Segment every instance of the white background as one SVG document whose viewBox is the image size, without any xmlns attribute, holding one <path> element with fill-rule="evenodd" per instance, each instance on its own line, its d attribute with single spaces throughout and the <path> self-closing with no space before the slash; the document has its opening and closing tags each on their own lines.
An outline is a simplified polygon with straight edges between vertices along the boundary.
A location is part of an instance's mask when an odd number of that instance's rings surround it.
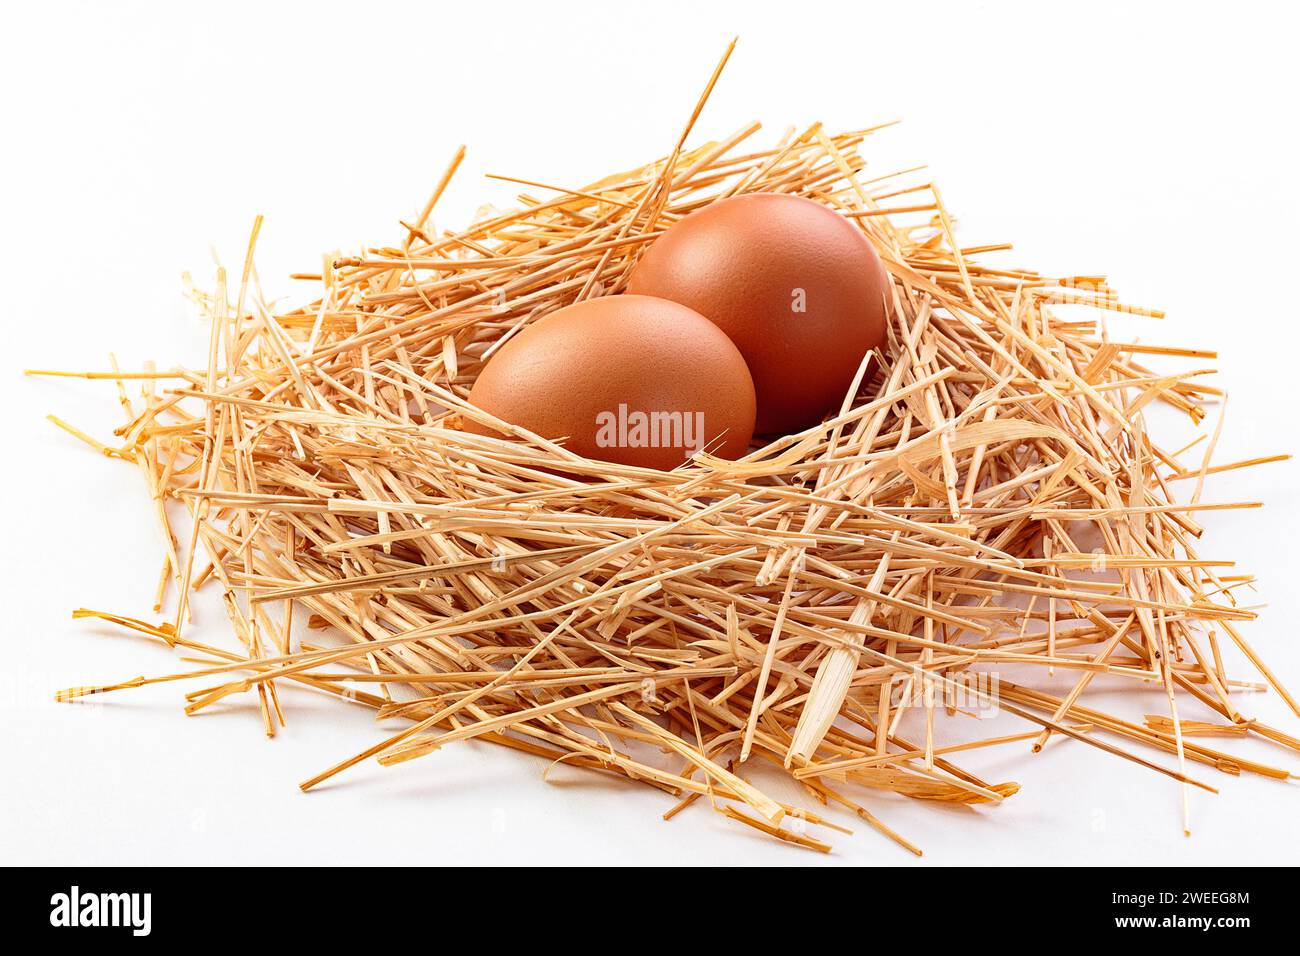
<svg viewBox="0 0 1300 956">
<path fill-rule="evenodd" d="M 213 252 L 237 266 L 255 213 L 267 216 L 257 262 L 272 295 L 303 295 L 286 274 L 317 269 L 322 252 L 396 240 L 399 218 L 414 216 L 458 143 L 470 156 L 435 218 L 444 227 L 463 222 L 481 202 L 509 203 L 513 191 L 481 177 L 492 171 L 574 186 L 666 153 L 731 34 L 741 42 L 697 129 L 696 143 L 760 118 L 773 140 L 789 124 L 823 120 L 831 130 L 904 119 L 865 148 L 877 174 L 928 161 L 967 244 L 1014 241 L 1006 262 L 1058 273 L 1105 273 L 1129 300 L 1168 309 L 1166 321 L 1126 320 L 1112 330 L 1150 342 L 1217 348 L 1231 400 L 1217 461 L 1296 450 L 1297 331 L 1296 18 L 1292 4 L 1054 5 L 852 3 L 797 4 L 194 4 L 12 4 L 0 40 L 0 323 L 4 428 L 3 645 L 0 649 L 0 861 L 46 863 L 453 863 L 548 862 L 982 864 L 1253 863 L 1293 861 L 1300 845 L 1297 784 L 1194 770 L 1222 794 L 1191 793 L 1193 837 L 1181 835 L 1178 784 L 1070 741 L 1035 757 L 1015 744 L 964 761 L 991 780 L 1019 780 L 1024 790 L 1001 806 L 957 810 L 866 792 L 866 805 L 927 850 L 919 861 L 860 825 L 827 859 L 758 838 L 698 806 L 664 824 L 665 797 L 559 767 L 543 783 L 541 762 L 485 745 L 461 745 L 395 769 L 368 764 L 305 796 L 296 782 L 380 739 L 368 711 L 286 691 L 289 729 L 268 742 L 250 700 L 189 719 L 180 712 L 188 685 L 168 684 L 77 706 L 53 703 L 55 688 L 182 669 L 165 649 L 69 617 L 78 605 L 148 617 L 161 552 L 138 473 L 85 449 L 42 420 L 51 411 L 107 438 L 119 415 L 112 384 L 22 378 L 22 367 L 106 369 L 110 350 L 127 366 L 201 362 L 206 333 L 181 294 L 181 271 L 210 284 Z M 1206 500 L 1265 499 L 1266 510 L 1209 514 L 1204 557 L 1238 559 L 1270 604 L 1246 635 L 1299 693 L 1296 462 L 1211 479 Z M 1296 734 L 1300 725 L 1271 693 L 1246 699 L 1245 709 Z M 1136 702 L 1113 692 L 1102 703 L 1127 713 L 1162 712 L 1160 694 Z M 200 605 L 199 636 L 228 642 L 219 613 Z M 1246 751 L 1293 770 L 1298 755 L 1262 745 Z M 1173 423 L 1165 447 L 1179 447 L 1189 433 Z M 776 796 L 803 802 L 791 785 L 775 781 Z"/>
</svg>

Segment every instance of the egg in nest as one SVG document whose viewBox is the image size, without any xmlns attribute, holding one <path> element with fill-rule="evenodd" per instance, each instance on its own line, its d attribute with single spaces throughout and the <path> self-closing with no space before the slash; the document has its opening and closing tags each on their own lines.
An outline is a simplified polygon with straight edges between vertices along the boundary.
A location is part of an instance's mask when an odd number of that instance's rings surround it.
<svg viewBox="0 0 1300 956">
<path fill-rule="evenodd" d="M 720 328 L 684 304 L 642 295 L 618 295 L 587 300 L 554 312 L 522 330 L 491 357 L 472 386 L 468 402 L 504 420 L 550 440 L 564 439 L 563 446 L 585 457 L 629 465 L 670 470 L 701 449 L 725 459 L 743 456 L 752 437 L 755 417 L 755 394 L 750 372 L 737 347 Z M 466 429 L 483 435 L 496 432 L 467 420 Z"/>
<path fill-rule="evenodd" d="M 718 200 L 685 217 L 653 242 L 634 267 L 628 288 L 631 293 L 665 298 L 686 305 L 716 324 L 736 344 L 750 369 L 757 396 L 757 432 L 790 432 L 813 424 L 840 405 L 866 352 L 885 346 L 890 289 L 888 275 L 872 245 L 858 225 L 816 201 L 786 194 L 754 193 Z"/>
</svg>

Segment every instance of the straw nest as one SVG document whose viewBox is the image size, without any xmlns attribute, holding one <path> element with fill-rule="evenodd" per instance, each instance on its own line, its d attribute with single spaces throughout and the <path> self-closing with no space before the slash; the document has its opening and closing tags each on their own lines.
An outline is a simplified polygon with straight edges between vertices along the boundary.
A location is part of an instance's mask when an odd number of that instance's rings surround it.
<svg viewBox="0 0 1300 956">
<path fill-rule="evenodd" d="M 1195 769 L 1288 775 L 1196 742 L 1204 734 L 1262 736 L 1294 750 L 1300 742 L 1241 714 L 1219 646 L 1233 643 L 1294 710 L 1297 705 L 1246 642 L 1239 625 L 1255 617 L 1233 595 L 1248 579 L 1198 555 L 1197 509 L 1246 506 L 1202 502 L 1201 485 L 1211 468 L 1212 440 L 1186 466 L 1148 435 L 1143 410 L 1160 401 L 1199 421 L 1215 392 L 1200 376 L 1149 371 L 1144 353 L 1205 357 L 1206 353 L 1110 341 L 1094 316 L 1054 316 L 1060 302 L 1125 310 L 1100 276 L 1055 277 L 978 265 L 983 248 L 960 248 L 937 190 L 916 170 L 869 177 L 859 151 L 874 131 L 794 130 L 769 149 L 748 147 L 756 125 L 666 158 L 573 190 L 529 182 L 517 210 L 489 215 L 460 232 L 435 232 L 429 216 L 464 154 L 460 152 L 396 244 L 326 259 L 319 298 L 296 310 L 271 310 L 251 277 L 256 228 L 242 272 L 197 298 L 212 319 L 211 351 L 200 369 L 112 373 L 128 416 L 116 443 L 96 447 L 141 469 L 166 543 L 157 604 L 166 624 L 85 609 L 203 659 L 183 674 L 64 691 L 64 698 L 190 677 L 189 713 L 241 694 L 261 707 L 268 735 L 286 719 L 281 689 L 298 684 L 406 721 L 404 728 L 302 784 L 305 790 L 368 757 L 395 765 L 463 740 L 487 741 L 664 791 L 666 817 L 695 802 L 791 843 L 827 850 L 807 825 L 838 826 L 817 812 L 824 803 L 845 807 L 911 851 L 920 852 L 864 806 L 873 788 L 933 802 L 998 803 L 1019 788 L 963 770 L 958 751 L 1010 743 L 1026 752 L 1065 736 L 1206 790 Z M 824 423 L 726 462 L 703 455 L 669 473 L 585 460 L 466 405 L 468 389 L 493 350 L 527 324 L 580 299 L 621 293 L 638 254 L 669 225 L 717 198 L 756 191 L 801 194 L 854 219 L 874 244 L 893 279 L 888 348 L 865 361 L 858 384 Z M 1137 691 L 1164 690 L 1165 712 L 1139 724 L 1087 706 L 1089 683 L 1101 674 Z M 204 585 L 219 588 L 236 643 L 219 649 L 191 636 L 189 594 Z M 807 795 L 798 807 L 779 802 L 746 778 L 758 762 L 784 768 Z M 1027 720 L 1014 735 L 989 736 L 978 717 L 991 706 Z M 484 438 L 458 428 L 468 416 L 513 435 Z M 1066 693 L 1033 681 L 1056 670 L 1073 678 Z"/>
</svg>

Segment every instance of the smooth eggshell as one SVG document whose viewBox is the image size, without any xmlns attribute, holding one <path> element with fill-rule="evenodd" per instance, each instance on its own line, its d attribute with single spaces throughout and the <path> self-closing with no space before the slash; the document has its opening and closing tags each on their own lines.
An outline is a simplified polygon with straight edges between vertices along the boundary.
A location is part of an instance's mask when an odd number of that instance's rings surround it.
<svg viewBox="0 0 1300 956">
<path fill-rule="evenodd" d="M 563 446 L 585 457 L 637 466 L 670 469 L 687 459 L 701 438 L 708 452 L 731 459 L 744 454 L 752 436 L 755 417 L 755 394 L 750 374 L 738 349 L 717 326 L 683 304 L 640 295 L 618 295 L 588 300 L 559 310 L 524 329 L 492 356 L 472 386 L 469 403 L 548 439 L 567 438 Z M 647 417 L 658 414 L 657 427 L 638 428 L 637 412 Z M 467 421 L 467 430 L 494 434 Z"/>
<path fill-rule="evenodd" d="M 757 193 L 719 200 L 687 216 L 655 240 L 637 263 L 630 278 L 629 292 L 666 298 L 689 306 L 721 327 L 744 354 L 754 380 L 758 404 L 756 430 L 762 433 L 789 432 L 808 426 L 839 406 L 866 351 L 885 345 L 889 282 L 879 258 L 858 225 L 815 201 L 783 194 Z"/>
</svg>

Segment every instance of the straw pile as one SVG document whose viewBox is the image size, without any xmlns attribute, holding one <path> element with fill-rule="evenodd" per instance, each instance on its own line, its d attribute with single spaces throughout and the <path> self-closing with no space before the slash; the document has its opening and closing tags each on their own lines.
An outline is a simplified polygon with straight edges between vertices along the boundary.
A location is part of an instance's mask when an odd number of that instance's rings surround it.
<svg viewBox="0 0 1300 956">
<path fill-rule="evenodd" d="M 868 787 L 933 801 L 996 804 L 1019 788 L 962 770 L 955 751 L 1009 743 L 1029 750 L 1060 734 L 1205 790 L 1194 768 L 1288 776 L 1192 739 L 1210 734 L 1261 736 L 1295 750 L 1299 741 L 1240 713 L 1219 647 L 1234 643 L 1294 710 L 1297 704 L 1249 646 L 1239 626 L 1256 616 L 1233 596 L 1249 579 L 1199 555 L 1196 511 L 1252 505 L 1202 502 L 1205 475 L 1251 462 L 1211 466 L 1212 438 L 1189 465 L 1151 440 L 1143 410 L 1163 402 L 1200 421 L 1217 390 L 1199 382 L 1204 370 L 1162 375 L 1142 365 L 1144 353 L 1204 358 L 1209 353 L 1112 342 L 1095 320 L 1054 316 L 1054 303 L 1128 310 L 1099 276 L 1054 277 L 978 265 L 982 248 L 960 248 L 937 190 L 914 171 L 867 177 L 859 150 L 875 130 L 828 134 L 817 125 L 754 151 L 756 125 L 666 158 L 575 190 L 529 183 L 518 207 L 453 233 L 432 230 L 429 215 L 460 162 L 461 151 L 396 244 L 326 259 L 319 298 L 292 311 L 271 311 L 250 279 L 256 230 L 240 277 L 199 298 L 213 325 L 205 368 L 114 374 L 128 419 L 106 452 L 141 469 L 167 543 L 157 599 L 167 624 L 82 609 L 161 640 L 203 663 L 182 674 L 65 691 L 64 698 L 191 677 L 190 714 L 237 695 L 253 695 L 271 735 L 285 719 L 280 689 L 295 683 L 409 722 L 404 729 L 303 783 L 304 790 L 367 758 L 401 764 L 463 740 L 490 742 L 663 790 L 668 817 L 694 801 L 790 843 L 828 850 L 806 825 L 836 826 L 814 811 L 778 803 L 744 776 L 757 761 L 785 768 L 817 805 L 845 806 L 912 852 L 921 852 L 859 803 Z M 892 274 L 894 305 L 886 354 L 871 355 L 841 409 L 820 426 L 775 440 L 733 463 L 704 456 L 668 474 L 589 461 L 515 428 L 509 441 L 459 431 L 466 416 L 512 429 L 464 403 L 471 382 L 498 346 L 528 323 L 583 298 L 621 293 L 635 258 L 663 229 L 714 199 L 757 190 L 804 195 L 855 219 Z M 1138 724 L 1087 706 L 1089 682 L 1101 674 L 1165 692 L 1169 711 Z M 189 594 L 204 585 L 222 589 L 236 649 L 211 647 L 191 637 Z M 1066 695 L 987 675 L 1007 666 L 1074 675 Z M 971 712 L 995 707 L 1027 719 L 1026 733 L 988 738 Z M 934 731 L 949 722 L 968 742 L 942 748 Z M 1189 701 L 1216 721 L 1181 720 Z M 123 380 L 144 381 L 136 398 Z"/>
</svg>

